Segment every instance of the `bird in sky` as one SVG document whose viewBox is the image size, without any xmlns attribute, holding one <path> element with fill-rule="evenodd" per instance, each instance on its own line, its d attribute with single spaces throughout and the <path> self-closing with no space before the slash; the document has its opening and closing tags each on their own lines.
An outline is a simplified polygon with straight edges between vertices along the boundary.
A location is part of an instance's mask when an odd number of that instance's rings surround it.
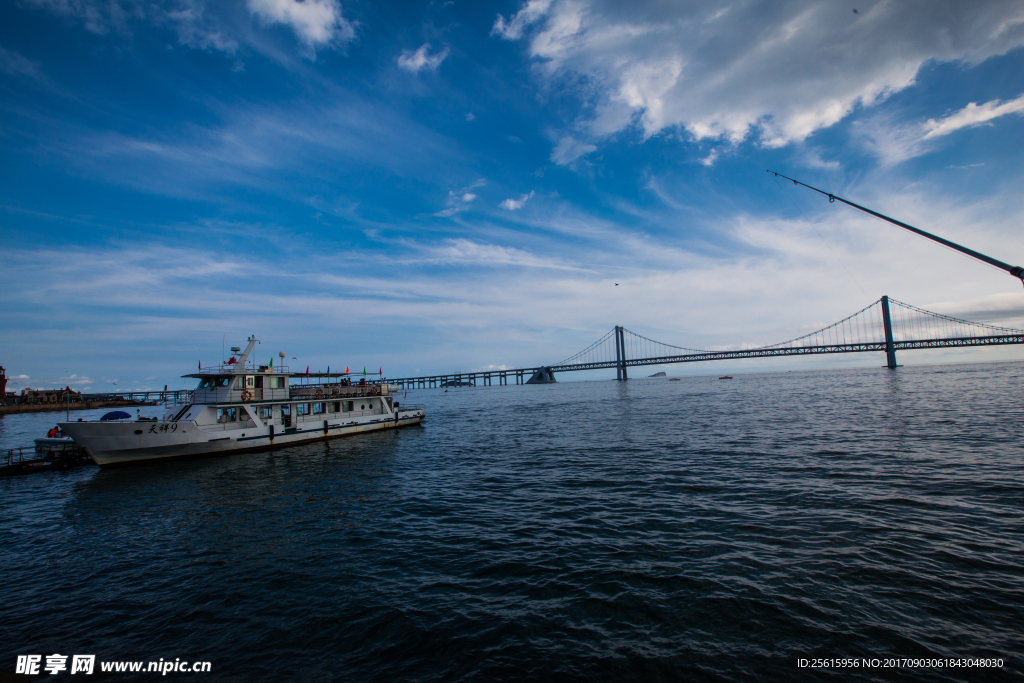
<svg viewBox="0 0 1024 683">
<path fill-rule="evenodd" d="M 619 286 L 619 283 L 615 283 L 615 286 Z"/>
</svg>

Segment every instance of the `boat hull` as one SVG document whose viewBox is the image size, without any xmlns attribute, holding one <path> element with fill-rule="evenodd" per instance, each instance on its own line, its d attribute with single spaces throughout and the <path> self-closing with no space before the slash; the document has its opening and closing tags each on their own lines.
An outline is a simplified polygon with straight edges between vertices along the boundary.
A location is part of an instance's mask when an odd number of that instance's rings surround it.
<svg viewBox="0 0 1024 683">
<path fill-rule="evenodd" d="M 295 429 L 283 430 L 275 425 L 273 435 L 269 426 L 229 430 L 202 428 L 194 422 L 173 422 L 139 421 L 110 423 L 84 422 L 65 423 L 60 425 L 102 468 L 228 453 L 254 452 L 309 443 L 369 432 L 400 428 L 420 424 L 425 418 L 425 410 L 399 410 L 397 414 L 369 416 L 354 420 L 327 421 L 327 425 L 311 421 L 302 423 Z"/>
</svg>

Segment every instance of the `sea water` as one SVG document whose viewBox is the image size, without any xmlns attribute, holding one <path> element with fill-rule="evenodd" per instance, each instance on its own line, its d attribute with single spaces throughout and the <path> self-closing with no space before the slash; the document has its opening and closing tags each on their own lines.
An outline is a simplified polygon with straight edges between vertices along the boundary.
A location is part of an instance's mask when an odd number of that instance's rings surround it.
<svg viewBox="0 0 1024 683">
<path fill-rule="evenodd" d="M 0 670 L 13 671 L 18 654 L 95 654 L 98 661 L 179 659 L 212 663 L 203 680 L 387 681 L 594 680 L 786 680 L 797 678 L 1000 680 L 1024 676 L 1024 524 L 1022 362 L 735 375 L 731 381 L 702 376 L 419 391 L 399 400 L 427 405 L 427 421 L 417 427 L 280 450 L 109 470 L 88 468 L 0 479 L 0 555 L 3 568 Z M 1002 669 L 903 668 L 812 669 L 802 659 L 1002 658 Z M 4 416 L 2 428 L 14 434 L 19 416 Z"/>
</svg>

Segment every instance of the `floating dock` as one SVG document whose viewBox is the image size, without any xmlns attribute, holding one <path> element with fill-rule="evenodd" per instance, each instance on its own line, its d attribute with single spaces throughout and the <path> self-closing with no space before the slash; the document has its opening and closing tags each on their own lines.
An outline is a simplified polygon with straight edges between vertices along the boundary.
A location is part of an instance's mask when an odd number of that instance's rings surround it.
<svg viewBox="0 0 1024 683">
<path fill-rule="evenodd" d="M 41 446 L 34 446 L 0 450 L 0 477 L 51 471 L 61 471 L 83 466 L 95 465 L 92 459 L 77 443 Z"/>
</svg>

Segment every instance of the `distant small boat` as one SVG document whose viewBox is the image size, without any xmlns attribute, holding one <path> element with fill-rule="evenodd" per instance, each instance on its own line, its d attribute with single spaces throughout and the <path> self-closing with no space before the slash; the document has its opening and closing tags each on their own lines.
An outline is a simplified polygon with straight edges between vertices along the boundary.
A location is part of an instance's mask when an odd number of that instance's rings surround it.
<svg viewBox="0 0 1024 683">
<path fill-rule="evenodd" d="M 721 376 L 717 379 L 724 380 L 733 379 L 733 377 L 731 376 Z"/>
<path fill-rule="evenodd" d="M 670 378 L 669 381 L 680 381 L 680 378 Z"/>
</svg>

